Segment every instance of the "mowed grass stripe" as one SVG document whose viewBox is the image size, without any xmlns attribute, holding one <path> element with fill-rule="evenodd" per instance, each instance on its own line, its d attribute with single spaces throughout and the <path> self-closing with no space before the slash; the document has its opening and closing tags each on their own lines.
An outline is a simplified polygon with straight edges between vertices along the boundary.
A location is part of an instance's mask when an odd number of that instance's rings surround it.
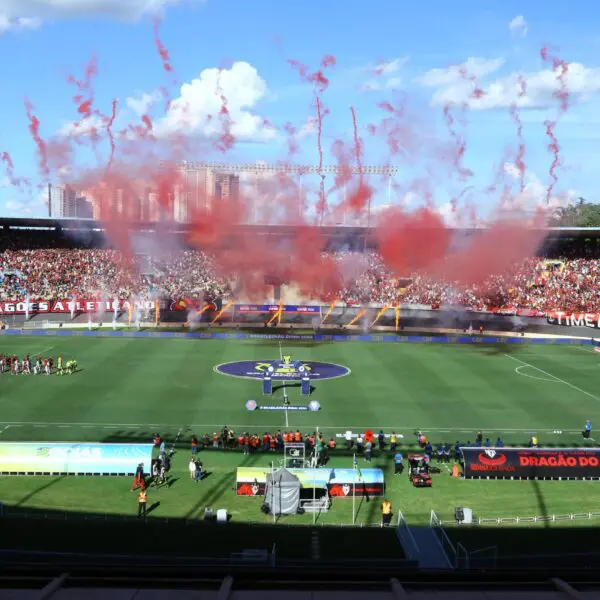
<svg viewBox="0 0 600 600">
<path fill-rule="evenodd" d="M 530 354 L 522 357 L 518 354 L 513 355 L 542 371 L 525 367 L 523 372 L 549 378 L 555 381 L 532 381 L 539 384 L 544 393 L 543 397 L 535 406 L 531 405 L 531 412 L 542 413 L 538 418 L 543 422 L 554 423 L 558 422 L 565 423 L 564 427 L 582 427 L 587 418 L 596 419 L 600 417 L 600 401 L 591 396 L 600 397 L 598 391 L 600 380 L 600 368 L 590 368 L 590 361 L 586 355 L 570 352 L 568 347 L 543 348 L 534 356 Z M 541 406 L 545 407 L 543 411 L 539 411 Z"/>
<path fill-rule="evenodd" d="M 498 425 L 499 418 L 506 428 L 517 427 L 522 414 L 519 408 L 511 405 L 506 384 L 506 372 L 495 356 L 475 351 L 468 353 L 453 353 L 452 348 L 433 346 L 428 350 L 429 364 L 434 365 L 435 372 L 441 383 L 438 394 L 430 402 L 431 408 L 442 422 L 449 426 L 455 426 L 458 420 L 463 422 L 463 429 L 472 431 L 488 429 Z M 512 408 L 507 416 L 507 406 Z"/>
<path fill-rule="evenodd" d="M 392 391 L 391 385 L 386 373 L 379 362 L 374 360 L 369 347 L 365 347 L 360 354 L 351 344 L 328 344 L 315 349 L 315 360 L 337 364 L 351 369 L 351 373 L 347 376 L 329 380 L 319 380 L 314 383 L 316 390 L 313 395 L 321 403 L 322 409 L 318 414 L 301 415 L 300 420 L 301 424 L 308 419 L 314 425 L 315 423 L 324 427 L 365 423 L 366 427 L 372 427 L 385 420 L 382 416 Z M 387 384 L 388 396 L 382 395 L 380 385 Z M 380 402 L 372 402 L 373 397 L 381 398 Z"/>
</svg>

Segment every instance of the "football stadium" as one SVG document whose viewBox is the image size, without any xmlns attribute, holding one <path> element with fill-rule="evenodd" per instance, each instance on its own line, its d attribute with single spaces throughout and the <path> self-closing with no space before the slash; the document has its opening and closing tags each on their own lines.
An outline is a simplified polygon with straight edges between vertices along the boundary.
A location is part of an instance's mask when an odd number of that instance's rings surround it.
<svg viewBox="0 0 600 600">
<path fill-rule="evenodd" d="M 427 600 L 431 598 L 560 600 L 599 597 L 600 464 L 600 225 L 595 148 L 597 120 L 591 107 L 600 94 L 594 9 L 510 4 L 365 2 L 248 3 L 225 0 L 0 0 L 0 45 L 4 50 L 0 150 L 0 597 L 12 600 L 160 600 L 266 600 L 274 594 L 305 600 L 328 597 Z"/>
<path fill-rule="evenodd" d="M 164 541 L 159 554 L 229 558 L 260 549 L 268 560 L 310 559 L 319 551 L 324 561 L 367 560 L 392 568 L 408 563 L 435 570 L 514 568 L 519 565 L 597 565 L 595 544 L 598 513 L 599 446 L 592 429 L 600 397 L 596 384 L 600 361 L 595 340 L 598 318 L 585 287 L 571 285 L 580 273 L 597 269 L 595 259 L 564 259 L 550 254 L 522 262 L 505 288 L 527 280 L 527 288 L 514 287 L 496 306 L 481 307 L 490 300 L 458 289 L 455 302 L 407 274 L 400 304 L 387 304 L 391 289 L 375 250 L 367 250 L 370 269 L 333 303 L 287 304 L 285 283 L 270 284 L 269 304 L 244 304 L 234 299 L 227 284 L 213 273 L 209 255 L 184 250 L 185 258 L 151 266 L 154 282 L 175 281 L 185 290 L 186 272 L 199 273 L 213 295 L 194 300 L 191 295 L 143 297 L 138 286 L 147 285 L 148 272 L 130 284 L 132 301 L 92 298 L 99 280 L 108 291 L 115 272 L 116 254 L 101 247 L 102 232 L 82 244 L 65 243 L 65 222 L 5 220 L 3 225 L 2 292 L 0 465 L 4 524 L 15 550 L 113 554 L 116 534 L 121 554 L 153 554 L 138 535 L 141 523 Z M 562 246 L 585 255 L 596 243 L 596 231 L 547 231 L 546 246 Z M 221 525 L 233 529 L 251 527 L 251 542 L 245 534 L 214 541 L 204 550 L 180 539 L 206 535 L 201 528 Z M 342 526 L 353 541 L 345 548 L 334 542 Z M 338 235 L 363 237 L 364 231 L 328 231 L 332 245 Z M 54 279 L 37 277 L 52 265 L 58 265 Z M 148 496 L 143 515 L 137 498 L 142 488 Z M 256 234 L 282 235 L 280 231 L 264 229 Z M 518 295 L 526 295 L 530 305 L 524 309 Z M 25 281 L 32 295 L 23 299 Z M 61 295 L 67 287 L 78 295 Z"/>
</svg>

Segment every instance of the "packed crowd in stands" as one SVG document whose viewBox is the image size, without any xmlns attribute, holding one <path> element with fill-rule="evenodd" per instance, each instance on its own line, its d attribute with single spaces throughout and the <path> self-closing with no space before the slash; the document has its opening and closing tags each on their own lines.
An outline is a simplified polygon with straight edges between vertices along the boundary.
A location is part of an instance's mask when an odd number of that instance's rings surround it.
<svg viewBox="0 0 600 600">
<path fill-rule="evenodd" d="M 0 301 L 14 301 L 23 300 L 28 296 L 30 301 L 74 298 L 85 299 L 123 299 L 153 297 L 157 296 L 171 298 L 199 297 L 202 293 L 212 298 L 230 294 L 228 282 L 223 278 L 216 276 L 212 258 L 203 252 L 189 250 L 176 253 L 169 257 L 157 258 L 146 256 L 136 259 L 136 268 L 117 251 L 109 249 L 41 249 L 37 250 L 7 250 L 0 255 Z"/>
<path fill-rule="evenodd" d="M 344 283 L 337 296 L 338 300 L 349 305 L 380 304 L 395 304 L 400 297 L 402 304 L 423 305 L 436 307 L 461 306 L 471 310 L 516 309 L 530 309 L 541 312 L 556 310 L 579 312 L 600 312 L 600 259 L 554 259 L 531 258 L 515 265 L 510 272 L 490 275 L 487 280 L 475 285 L 466 286 L 454 281 L 435 279 L 424 274 L 408 273 L 402 279 L 392 276 L 377 253 L 333 253 Z M 145 256 L 136 256 L 136 268 L 117 251 L 109 249 L 74 249 L 7 249 L 0 254 L 0 301 L 45 300 L 72 298 L 139 299 L 158 296 L 165 298 L 232 297 L 232 282 L 219 274 L 216 259 L 199 250 L 182 250 L 160 258 Z"/>
</svg>

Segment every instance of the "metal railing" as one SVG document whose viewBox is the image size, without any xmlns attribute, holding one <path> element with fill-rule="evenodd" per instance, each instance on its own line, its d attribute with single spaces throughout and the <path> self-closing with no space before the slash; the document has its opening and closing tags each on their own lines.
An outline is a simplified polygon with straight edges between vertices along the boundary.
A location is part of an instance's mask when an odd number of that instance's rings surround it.
<svg viewBox="0 0 600 600">
<path fill-rule="evenodd" d="M 600 512 L 583 512 L 579 513 L 556 514 L 537 516 L 496 517 L 492 518 L 478 517 L 473 521 L 473 525 L 491 525 L 496 524 L 501 525 L 508 524 L 512 525 L 526 523 L 541 523 L 578 520 L 589 520 L 600 517 Z M 456 524 L 455 520 L 445 520 L 437 519 L 440 525 Z"/>
<path fill-rule="evenodd" d="M 436 535 L 442 549 L 452 567 L 456 568 L 458 563 L 458 555 L 456 546 L 452 542 L 443 526 L 443 522 L 438 517 L 435 511 L 431 510 L 430 517 L 430 527 Z"/>
<path fill-rule="evenodd" d="M 414 560 L 418 559 L 420 554 L 420 550 L 417 544 L 405 518 L 401 510 L 398 511 L 396 533 L 398 538 L 404 551 L 409 559 Z"/>
</svg>

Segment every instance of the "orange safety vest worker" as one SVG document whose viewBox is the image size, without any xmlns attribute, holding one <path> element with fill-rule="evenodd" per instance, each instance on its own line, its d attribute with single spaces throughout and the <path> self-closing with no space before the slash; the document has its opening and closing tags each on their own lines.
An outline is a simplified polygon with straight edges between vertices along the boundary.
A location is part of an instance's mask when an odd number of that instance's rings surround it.
<svg viewBox="0 0 600 600">
<path fill-rule="evenodd" d="M 390 502 L 388 501 L 384 501 L 381 506 L 382 512 L 383 515 L 387 515 L 391 514 L 392 511 L 392 507 Z"/>
<path fill-rule="evenodd" d="M 140 503 L 143 504 L 147 502 L 147 493 L 145 490 L 141 490 L 138 497 Z"/>
</svg>

